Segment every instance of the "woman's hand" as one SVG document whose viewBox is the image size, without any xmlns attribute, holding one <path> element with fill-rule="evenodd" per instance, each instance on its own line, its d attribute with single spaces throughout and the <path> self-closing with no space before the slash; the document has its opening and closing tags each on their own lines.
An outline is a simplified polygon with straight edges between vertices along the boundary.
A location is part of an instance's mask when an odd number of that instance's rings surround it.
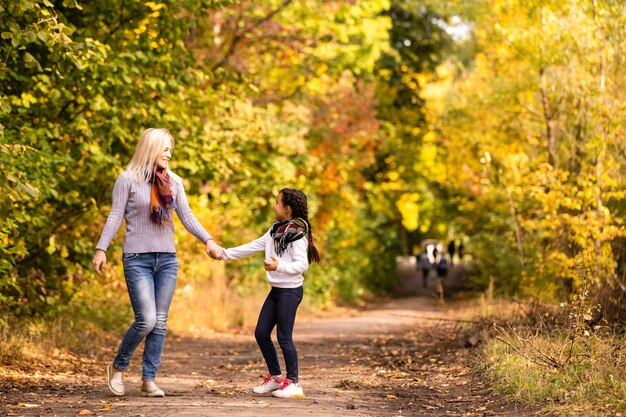
<svg viewBox="0 0 626 417">
<path fill-rule="evenodd" d="M 277 268 L 279 263 L 279 259 L 274 256 L 270 256 L 272 260 L 273 261 L 264 260 L 264 266 L 266 271 L 275 271 Z"/>
<path fill-rule="evenodd" d="M 208 255 L 212 258 L 217 260 L 221 260 L 225 258 L 226 254 L 224 248 L 217 244 L 215 242 L 213 239 L 209 239 L 206 243 L 206 251 Z"/>
<path fill-rule="evenodd" d="M 94 270 L 98 275 L 101 275 L 105 268 L 106 262 L 106 252 L 101 249 L 96 249 L 96 251 L 93 259 L 92 262 Z"/>
</svg>

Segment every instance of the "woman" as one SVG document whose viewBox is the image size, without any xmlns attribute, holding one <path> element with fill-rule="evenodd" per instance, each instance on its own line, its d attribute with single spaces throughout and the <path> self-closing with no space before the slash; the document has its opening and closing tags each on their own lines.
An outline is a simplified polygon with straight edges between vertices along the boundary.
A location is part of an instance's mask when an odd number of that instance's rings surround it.
<svg viewBox="0 0 626 417">
<path fill-rule="evenodd" d="M 166 129 L 150 128 L 143 132 L 134 154 L 126 169 L 117 179 L 113 190 L 112 207 L 96 249 L 93 264 L 95 272 L 100 275 L 106 265 L 106 251 L 125 218 L 126 224 L 123 246 L 123 262 L 125 278 L 135 318 L 134 322 L 127 331 L 120 345 L 115 359 L 107 366 L 107 378 L 109 390 L 116 396 L 122 396 L 125 392 L 123 373 L 127 368 L 135 350 L 145 337 L 143 358 L 141 395 L 149 397 L 164 397 L 164 392 L 155 383 L 156 372 L 159 365 L 165 339 L 167 317 L 177 279 L 178 263 L 174 243 L 173 214 L 175 210 L 182 223 L 189 232 L 206 245 L 207 255 L 220 260 L 224 255 L 223 248 L 216 244 L 210 234 L 203 228 L 194 215 L 187 201 L 181 178 L 167 169 L 175 141 Z"/>
</svg>

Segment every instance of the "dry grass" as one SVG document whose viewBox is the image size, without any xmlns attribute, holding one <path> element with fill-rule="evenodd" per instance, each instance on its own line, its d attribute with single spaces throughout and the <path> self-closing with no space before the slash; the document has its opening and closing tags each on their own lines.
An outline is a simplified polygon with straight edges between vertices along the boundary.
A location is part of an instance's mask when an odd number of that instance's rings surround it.
<svg viewBox="0 0 626 417">
<path fill-rule="evenodd" d="M 624 334 L 612 333 L 609 327 L 589 324 L 590 312 L 592 308 L 584 293 L 568 305 L 555 306 L 534 304 L 522 306 L 510 305 L 511 314 L 500 316 L 499 325 L 492 328 L 483 347 L 484 368 L 492 386 L 516 402 L 545 407 L 546 411 L 568 416 L 582 415 L 591 416 L 624 415 L 626 411 L 626 341 Z"/>
<path fill-rule="evenodd" d="M 65 314 L 50 322 L 40 319 L 12 319 L 0 328 L 0 364 L 13 365 L 20 367 L 26 367 L 35 362 L 45 362 L 61 360 L 67 357 L 94 357 L 103 351 L 105 346 L 114 339 L 114 335 L 100 329 L 97 324 L 83 317 L 77 317 L 70 314 Z"/>
<path fill-rule="evenodd" d="M 23 352 L 30 350 L 30 346 L 31 344 L 30 339 L 24 331 L 19 327 L 14 327 L 12 323 L 8 323 L 0 327 L 0 363 L 12 363 L 23 359 Z"/>
<path fill-rule="evenodd" d="M 204 281 L 180 285 L 177 289 L 170 311 L 167 328 L 179 334 L 199 335 L 217 331 L 219 332 L 251 328 L 256 322 L 259 310 L 266 295 L 267 284 L 263 282 L 259 283 L 258 291 L 248 291 L 241 293 L 234 287 L 228 284 L 225 274 L 217 272 L 212 274 Z"/>
<path fill-rule="evenodd" d="M 230 282 L 225 272 L 224 263 L 214 261 L 203 265 L 203 270 L 194 270 L 188 268 L 180 278 L 170 310 L 168 321 L 168 329 L 176 333 L 196 336 L 210 334 L 214 332 L 252 332 L 257 320 L 260 309 L 270 289 L 270 285 L 261 277 L 256 283 L 239 286 Z M 305 291 L 305 296 L 298 310 L 298 320 L 305 320 L 313 316 L 318 316 L 324 314 L 311 305 Z M 193 279 L 188 278 L 193 275 Z"/>
<path fill-rule="evenodd" d="M 494 387 L 510 396 L 514 400 L 529 404 L 539 405 L 544 404 L 549 409 L 563 415 L 603 416 L 626 412 L 626 360 L 623 337 L 607 336 L 600 338 L 592 338 L 583 345 L 577 346 L 582 359 L 559 368 L 543 366 L 532 359 L 534 349 L 520 344 L 516 335 L 510 334 L 506 340 L 489 340 L 485 347 L 486 369 Z M 544 351 L 550 351 L 569 343 L 569 339 L 556 336 L 537 336 L 532 339 L 534 344 Z"/>
</svg>

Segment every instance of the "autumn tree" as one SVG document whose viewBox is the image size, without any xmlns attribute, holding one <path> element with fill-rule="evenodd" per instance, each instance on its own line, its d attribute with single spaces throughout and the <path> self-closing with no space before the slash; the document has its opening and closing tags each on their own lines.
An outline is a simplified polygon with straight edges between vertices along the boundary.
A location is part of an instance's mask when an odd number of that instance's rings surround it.
<svg viewBox="0 0 626 417">
<path fill-rule="evenodd" d="M 431 131 L 447 148 L 441 159 L 455 176 L 440 182 L 454 197 L 461 212 L 458 220 L 473 236 L 472 246 L 486 278 L 493 275 L 503 287 L 543 296 L 575 290 L 580 285 L 581 267 L 591 269 L 591 278 L 598 288 L 613 288 L 613 294 L 623 296 L 623 250 L 614 252 L 623 246 L 623 157 L 623 107 L 617 104 L 623 102 L 624 81 L 619 72 L 624 59 L 624 6 L 618 2 L 571 1 L 567 2 L 535 1 L 475 3 L 470 7 L 459 2 L 446 3 L 471 22 L 477 52 L 469 66 L 450 61 L 445 78 L 434 79 L 425 93 L 429 98 Z M 505 272 L 515 271 L 512 280 Z"/>
</svg>

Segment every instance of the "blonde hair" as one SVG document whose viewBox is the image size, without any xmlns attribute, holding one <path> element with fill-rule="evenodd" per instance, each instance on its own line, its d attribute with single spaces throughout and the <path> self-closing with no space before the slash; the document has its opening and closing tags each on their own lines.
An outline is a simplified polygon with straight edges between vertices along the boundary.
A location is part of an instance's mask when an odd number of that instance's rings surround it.
<svg viewBox="0 0 626 417">
<path fill-rule="evenodd" d="M 156 165 L 156 161 L 167 146 L 174 148 L 174 140 L 167 129 L 160 128 L 150 128 L 145 130 L 142 134 L 133 156 L 127 167 L 127 169 L 132 179 L 138 182 L 148 182 L 151 178 Z"/>
</svg>

